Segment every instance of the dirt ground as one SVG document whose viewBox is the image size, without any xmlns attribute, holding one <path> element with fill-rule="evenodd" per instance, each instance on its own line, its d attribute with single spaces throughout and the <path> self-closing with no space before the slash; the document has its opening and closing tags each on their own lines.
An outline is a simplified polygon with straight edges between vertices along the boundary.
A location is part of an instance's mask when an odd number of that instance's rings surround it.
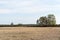
<svg viewBox="0 0 60 40">
<path fill-rule="evenodd" d="M 0 40 L 60 40 L 60 27 L 0 27 Z"/>
</svg>

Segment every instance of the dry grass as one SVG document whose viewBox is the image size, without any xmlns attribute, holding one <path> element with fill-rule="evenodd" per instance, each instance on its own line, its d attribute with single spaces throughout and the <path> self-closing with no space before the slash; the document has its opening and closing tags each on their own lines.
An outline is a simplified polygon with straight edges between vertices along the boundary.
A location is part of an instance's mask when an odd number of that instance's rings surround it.
<svg viewBox="0 0 60 40">
<path fill-rule="evenodd" d="M 46 28 L 42 27 L 11 27 L 13 28 L 9 27 L 0 27 L 0 40 L 60 40 L 60 28 L 58 27 L 44 27 Z"/>
</svg>

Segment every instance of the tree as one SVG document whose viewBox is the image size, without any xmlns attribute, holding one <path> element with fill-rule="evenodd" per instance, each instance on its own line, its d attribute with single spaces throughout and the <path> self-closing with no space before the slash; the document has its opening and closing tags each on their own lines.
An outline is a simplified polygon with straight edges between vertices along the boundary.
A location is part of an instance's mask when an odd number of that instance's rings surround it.
<svg viewBox="0 0 60 40">
<path fill-rule="evenodd" d="M 43 25 L 47 25 L 47 17 L 41 17 L 37 20 L 37 24 Z"/>
<path fill-rule="evenodd" d="M 47 18 L 45 17 L 40 17 L 39 21 L 40 19 L 40 22 L 41 25 L 46 25 L 47 23 Z"/>
<path fill-rule="evenodd" d="M 41 21 L 37 20 L 37 24 L 40 24 L 40 22 Z"/>
<path fill-rule="evenodd" d="M 53 14 L 49 14 L 47 17 L 45 16 L 40 17 L 37 21 L 37 24 L 42 25 L 55 25 L 56 23 L 55 16 Z"/>
<path fill-rule="evenodd" d="M 53 14 L 49 14 L 48 17 L 48 25 L 55 25 L 56 24 L 56 20 L 54 15 Z"/>
<path fill-rule="evenodd" d="M 14 25 L 12 21 L 11 25 Z"/>
</svg>

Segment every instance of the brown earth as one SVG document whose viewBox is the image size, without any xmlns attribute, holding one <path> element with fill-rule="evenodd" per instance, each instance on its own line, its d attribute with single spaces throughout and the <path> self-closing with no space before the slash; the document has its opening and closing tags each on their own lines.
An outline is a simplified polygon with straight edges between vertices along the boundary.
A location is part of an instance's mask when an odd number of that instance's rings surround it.
<svg viewBox="0 0 60 40">
<path fill-rule="evenodd" d="M 60 40 L 60 27 L 0 27 L 0 40 Z"/>
</svg>

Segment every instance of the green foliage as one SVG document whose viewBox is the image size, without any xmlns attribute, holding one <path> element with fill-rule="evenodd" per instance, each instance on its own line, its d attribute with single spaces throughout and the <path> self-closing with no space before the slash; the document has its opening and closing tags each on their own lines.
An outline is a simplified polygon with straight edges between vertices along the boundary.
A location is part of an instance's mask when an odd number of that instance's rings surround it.
<svg viewBox="0 0 60 40">
<path fill-rule="evenodd" d="M 45 16 L 40 17 L 37 21 L 37 24 L 42 25 L 56 25 L 56 23 L 55 16 L 53 14 L 49 14 L 47 17 Z"/>
<path fill-rule="evenodd" d="M 53 14 L 49 14 L 48 17 L 48 25 L 55 25 L 56 24 L 56 20 L 54 15 Z"/>
<path fill-rule="evenodd" d="M 45 17 L 40 17 L 39 21 L 40 19 L 40 22 L 41 25 L 46 25 L 47 23 L 47 18 Z"/>
</svg>

